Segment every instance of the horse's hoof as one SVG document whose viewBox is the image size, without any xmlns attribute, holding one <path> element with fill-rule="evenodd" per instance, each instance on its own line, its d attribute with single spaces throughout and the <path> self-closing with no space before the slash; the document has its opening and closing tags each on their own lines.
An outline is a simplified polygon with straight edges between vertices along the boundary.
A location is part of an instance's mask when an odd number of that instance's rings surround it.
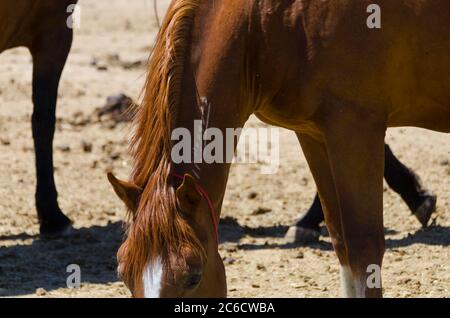
<svg viewBox="0 0 450 318">
<path fill-rule="evenodd" d="M 288 243 L 313 243 L 318 241 L 320 236 L 320 235 L 319 231 L 298 226 L 291 226 L 288 230 L 285 236 L 285 241 Z"/>
<path fill-rule="evenodd" d="M 69 235 L 72 231 L 72 224 L 71 220 L 66 217 L 66 216 L 62 214 L 63 215 L 59 216 L 57 222 L 53 223 L 42 223 L 40 226 L 40 237 L 44 239 L 54 239 L 62 237 Z"/>
<path fill-rule="evenodd" d="M 437 198 L 435 195 L 428 195 L 424 200 L 421 205 L 417 208 L 415 212 L 413 213 L 422 225 L 423 228 L 427 227 L 429 221 L 433 212 L 435 212 L 436 208 L 436 204 Z"/>
</svg>

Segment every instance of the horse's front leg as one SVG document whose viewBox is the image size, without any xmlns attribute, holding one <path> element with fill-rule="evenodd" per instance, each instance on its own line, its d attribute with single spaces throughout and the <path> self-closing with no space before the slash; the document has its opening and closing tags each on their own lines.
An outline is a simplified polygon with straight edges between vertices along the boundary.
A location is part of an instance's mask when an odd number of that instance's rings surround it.
<svg viewBox="0 0 450 318">
<path fill-rule="evenodd" d="M 327 121 L 324 130 L 325 141 L 339 206 L 330 208 L 340 214 L 344 244 L 347 252 L 346 259 L 343 270 L 343 283 L 354 286 L 356 297 L 375 297 L 382 296 L 381 275 L 381 265 L 385 247 L 383 224 L 383 188 L 385 121 L 384 117 L 365 110 L 356 106 L 352 109 L 350 105 L 337 105 Z"/>
<path fill-rule="evenodd" d="M 40 234 L 46 236 L 53 236 L 61 234 L 70 228 L 71 222 L 60 210 L 57 200 L 57 192 L 54 179 L 53 158 L 53 140 L 55 129 L 55 117 L 58 87 L 61 74 L 65 64 L 72 42 L 72 30 L 65 28 L 48 34 L 37 36 L 30 48 L 33 59 L 33 102 L 34 106 L 32 118 L 32 127 L 36 160 L 36 169 L 37 185 L 35 198 L 37 211 L 40 224 Z"/>
<path fill-rule="evenodd" d="M 324 209 L 326 223 L 341 265 L 341 281 L 343 295 L 349 297 L 382 297 L 382 291 L 380 271 L 384 250 L 383 213 L 382 209 L 384 154 L 384 137 L 385 129 L 382 119 L 371 119 L 369 114 L 352 114 L 348 116 L 336 111 L 336 116 L 330 116 L 326 122 L 324 128 L 323 136 L 318 139 L 300 135 L 301 143 L 317 184 Z"/>
</svg>

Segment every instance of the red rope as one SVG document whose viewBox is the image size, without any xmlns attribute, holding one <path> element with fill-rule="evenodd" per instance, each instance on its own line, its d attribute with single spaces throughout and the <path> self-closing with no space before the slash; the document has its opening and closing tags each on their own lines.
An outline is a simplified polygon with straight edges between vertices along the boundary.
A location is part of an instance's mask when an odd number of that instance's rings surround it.
<svg viewBox="0 0 450 318">
<path fill-rule="evenodd" d="M 214 226 L 216 243 L 217 245 L 219 244 L 218 231 L 218 220 L 217 220 L 215 212 L 214 207 L 211 200 L 206 191 L 201 186 L 197 184 L 197 189 L 202 195 L 206 200 L 208 206 L 210 210 L 210 215 Z M 171 173 L 172 175 L 178 179 L 183 180 L 184 180 L 184 177 L 175 173 Z"/>
</svg>

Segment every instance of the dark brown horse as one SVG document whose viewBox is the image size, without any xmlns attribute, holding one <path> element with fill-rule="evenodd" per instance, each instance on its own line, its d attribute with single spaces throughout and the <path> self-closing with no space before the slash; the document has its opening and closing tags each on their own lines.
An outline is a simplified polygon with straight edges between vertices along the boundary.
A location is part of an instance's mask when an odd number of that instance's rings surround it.
<svg viewBox="0 0 450 318">
<path fill-rule="evenodd" d="M 368 27 L 370 0 L 262 0 L 258 1 L 236 0 L 173 0 L 163 23 L 151 57 L 144 99 L 135 119 L 136 130 L 132 146 L 134 164 L 130 182 L 122 182 L 108 175 L 116 191 L 125 202 L 132 215 L 126 238 L 118 253 L 120 273 L 135 297 L 226 296 L 226 283 L 224 267 L 218 252 L 215 221 L 219 216 L 231 163 L 174 163 L 171 154 L 172 148 L 171 133 L 176 127 L 194 131 L 194 120 L 202 118 L 204 100 L 210 105 L 209 126 L 224 131 L 228 128 L 242 127 L 252 113 L 267 123 L 287 128 L 296 132 L 315 179 L 324 210 L 326 223 L 341 266 L 342 291 L 345 296 L 382 297 L 382 284 L 371 280 L 374 269 L 381 266 L 384 252 L 383 205 L 384 142 L 386 127 L 414 126 L 450 133 L 450 58 L 450 2 L 446 0 L 377 0 L 382 12 L 381 29 Z"/>
<path fill-rule="evenodd" d="M 37 1 L 19 0 L 1 0 L 0 5 L 0 52 L 12 48 L 22 46 L 26 47 L 30 50 L 33 60 L 33 77 L 32 84 L 34 108 L 32 118 L 32 127 L 36 158 L 36 168 L 37 186 L 35 195 L 41 235 L 50 236 L 61 234 L 70 228 L 71 223 L 58 206 L 56 189 L 54 179 L 52 147 L 55 128 L 55 115 L 58 87 L 61 74 L 71 47 L 73 30 L 69 27 L 70 15 L 70 6 L 76 4 L 78 0 L 41 0 Z"/>
</svg>

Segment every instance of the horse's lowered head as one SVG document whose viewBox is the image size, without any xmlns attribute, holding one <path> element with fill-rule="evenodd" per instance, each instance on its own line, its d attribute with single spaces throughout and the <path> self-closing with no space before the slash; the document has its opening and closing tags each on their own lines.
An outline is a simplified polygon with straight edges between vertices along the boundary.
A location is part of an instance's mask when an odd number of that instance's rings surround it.
<svg viewBox="0 0 450 318">
<path fill-rule="evenodd" d="M 135 297 L 226 297 L 226 283 L 224 265 L 218 252 L 217 223 L 218 216 L 215 212 L 221 202 L 219 191 L 214 187 L 223 184 L 212 174 L 203 173 L 202 185 L 208 186 L 208 192 L 186 171 L 194 171 L 191 166 L 174 163 L 171 155 L 173 144 L 171 139 L 173 128 L 187 126 L 180 122 L 183 109 L 181 93 L 187 91 L 183 89 L 184 67 L 189 61 L 192 28 L 196 11 L 201 4 L 200 0 L 179 0 L 173 1 L 162 24 L 149 60 L 149 70 L 142 103 L 137 109 L 133 120 L 134 130 L 130 145 L 132 160 L 132 169 L 129 182 L 120 181 L 109 173 L 108 178 L 118 196 L 123 200 L 128 210 L 128 217 L 126 237 L 118 252 L 119 273 Z M 190 116 L 195 113 L 197 106 L 194 101 L 188 111 Z M 189 90 L 190 94 L 187 100 L 195 100 L 194 90 Z M 207 193 L 214 194 L 214 205 Z M 206 183 L 206 177 L 210 182 Z"/>
<path fill-rule="evenodd" d="M 125 240 L 119 250 L 118 255 L 118 271 L 120 276 L 135 297 L 221 297 L 226 296 L 226 283 L 224 266 L 217 250 L 216 224 L 209 212 L 210 205 L 193 177 L 187 173 L 182 177 L 177 176 L 172 178 L 178 186 L 169 186 L 166 193 L 156 190 L 147 191 L 132 183 L 119 180 L 109 173 L 108 178 L 118 196 L 125 204 L 130 213 L 130 219 Z"/>
</svg>

